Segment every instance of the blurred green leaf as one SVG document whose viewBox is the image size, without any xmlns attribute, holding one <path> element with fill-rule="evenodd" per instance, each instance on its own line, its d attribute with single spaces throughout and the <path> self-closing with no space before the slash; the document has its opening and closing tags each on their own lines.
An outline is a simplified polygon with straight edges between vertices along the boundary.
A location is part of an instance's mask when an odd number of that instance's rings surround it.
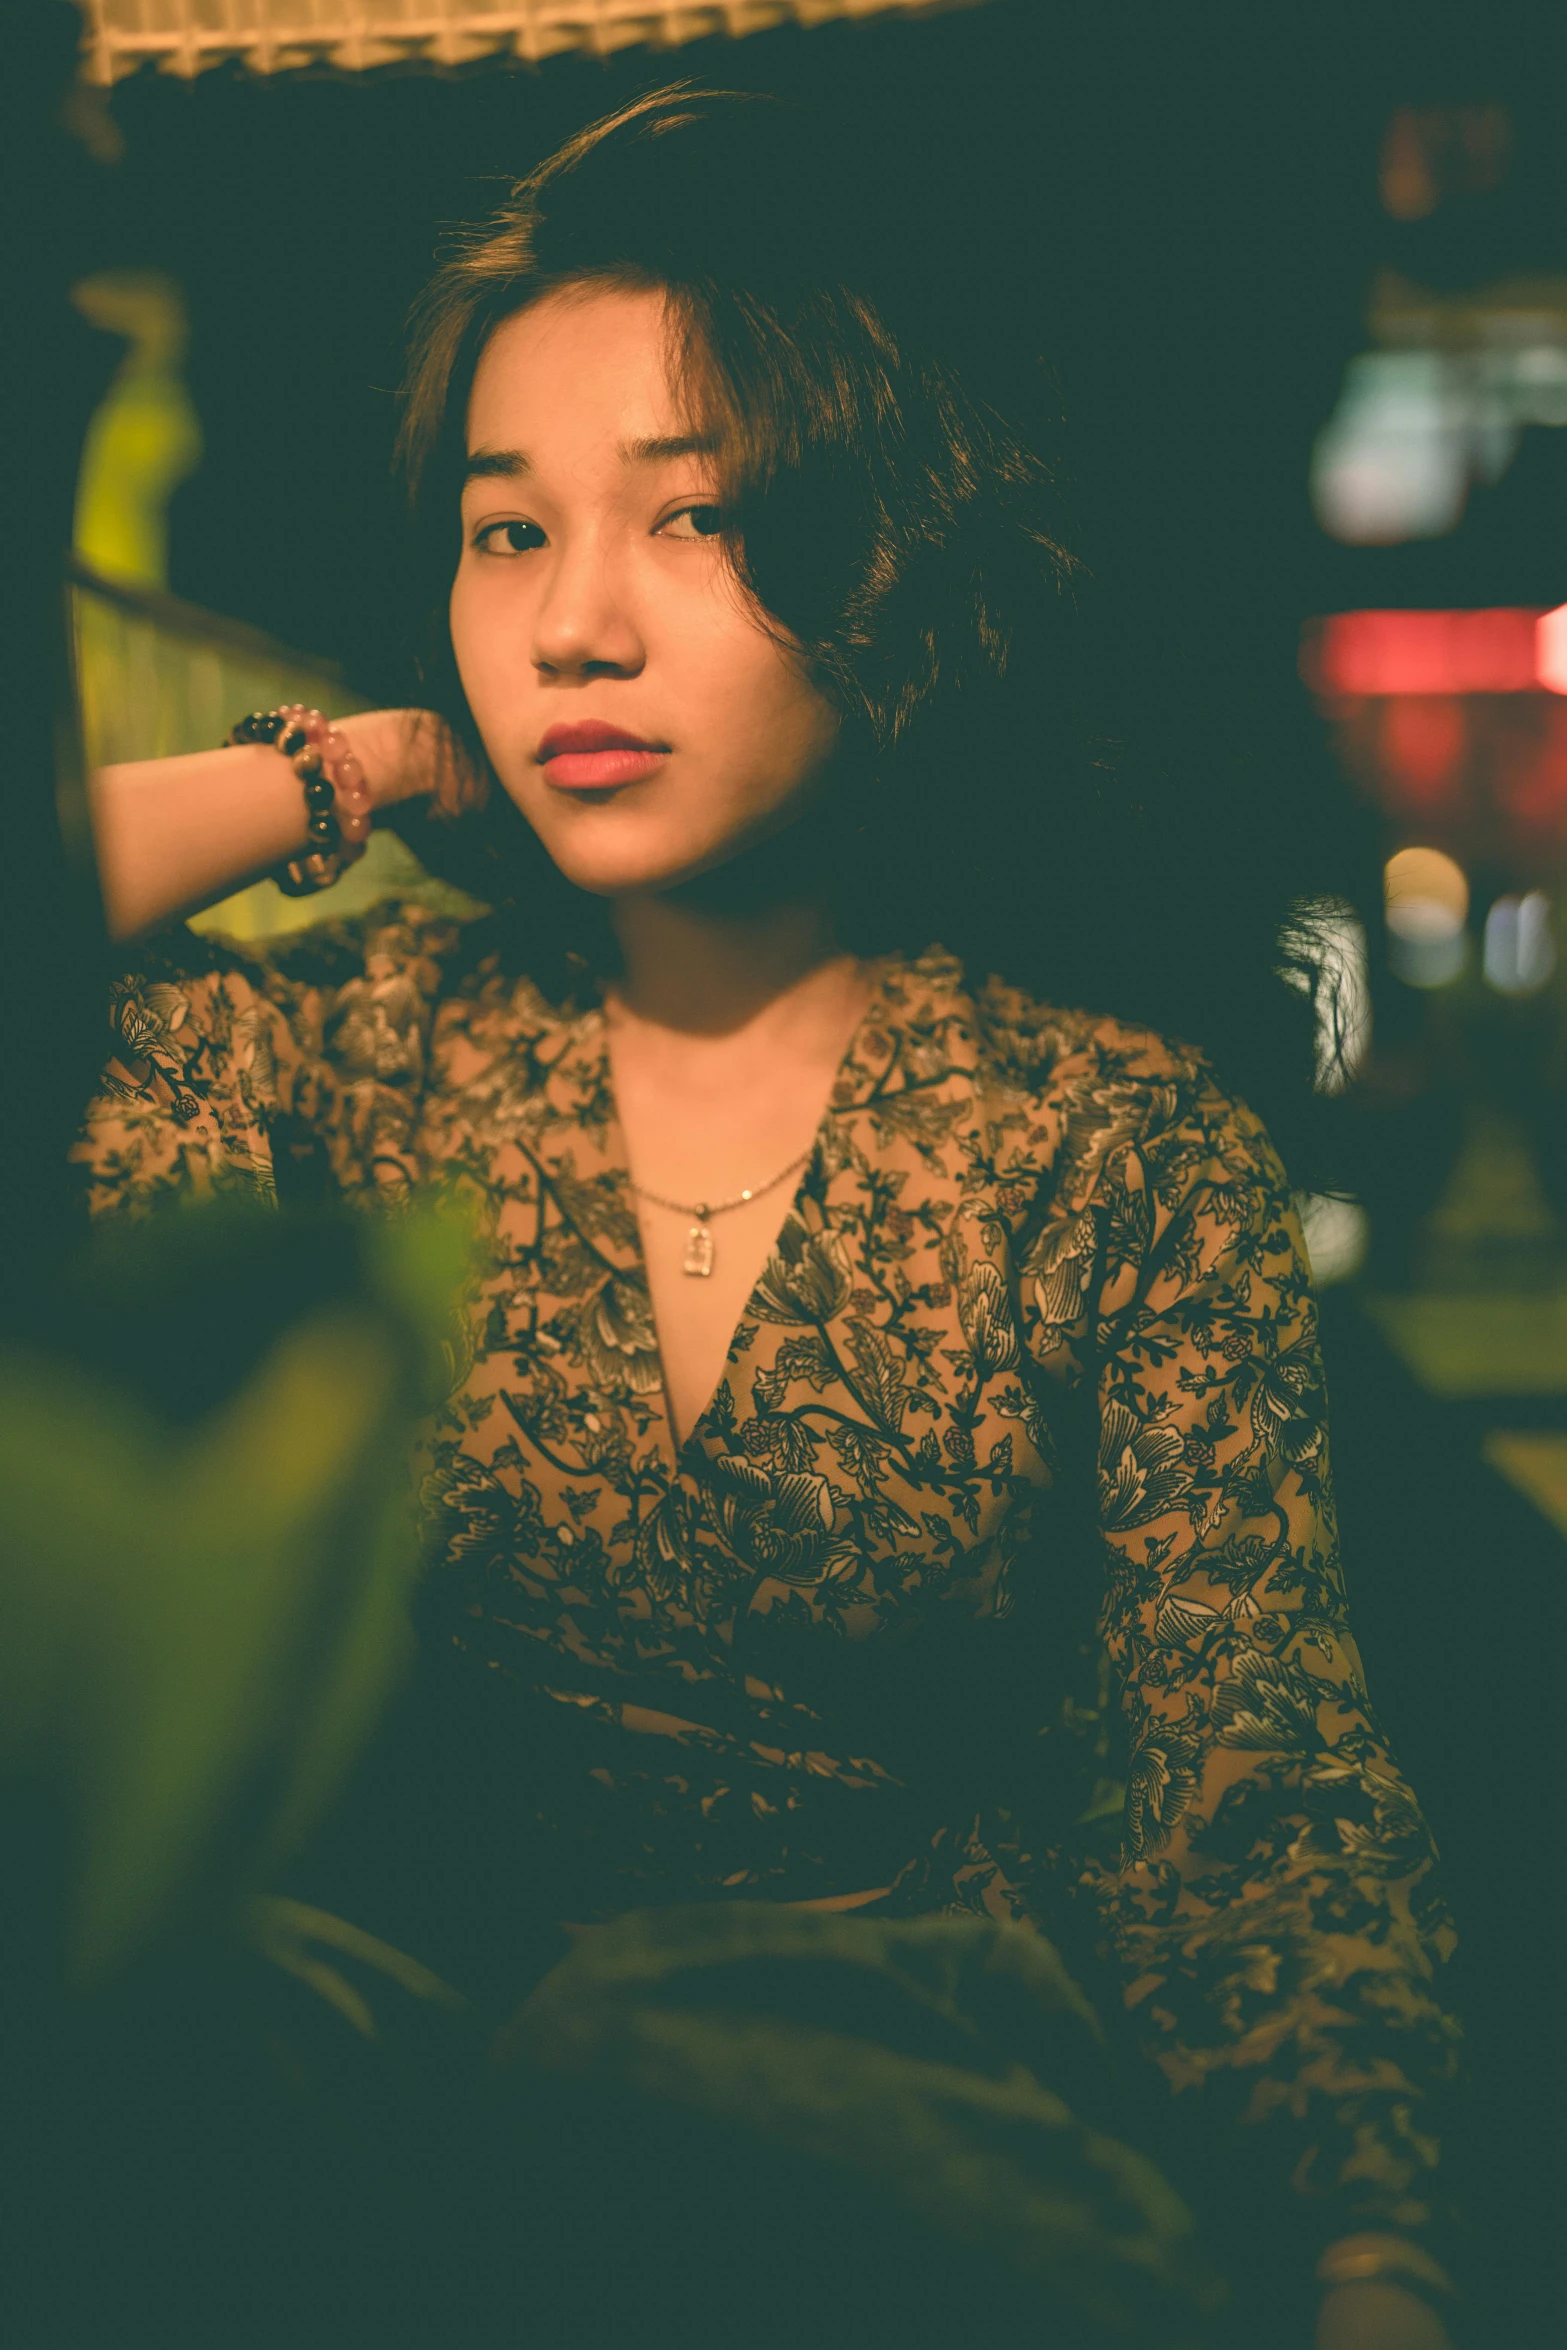
<svg viewBox="0 0 1567 2350">
<path fill-rule="evenodd" d="M 406 1604 L 417 1561 L 408 1495 L 410 1445 L 466 1251 L 461 1229 L 409 1217 L 364 1239 L 358 1286 L 276 1334 L 249 1375 L 206 1415 L 182 1425 L 142 1401 L 127 1381 L 21 1349 L 0 1357 L 0 1771 L 68 1788 L 77 1838 L 65 1940 L 68 1972 L 83 1987 L 100 1982 L 156 1936 L 196 1916 L 215 1916 L 285 1859 L 321 1813 L 412 1652 Z M 222 1280 L 213 1281 L 211 1311 L 223 1311 Z"/>
</svg>

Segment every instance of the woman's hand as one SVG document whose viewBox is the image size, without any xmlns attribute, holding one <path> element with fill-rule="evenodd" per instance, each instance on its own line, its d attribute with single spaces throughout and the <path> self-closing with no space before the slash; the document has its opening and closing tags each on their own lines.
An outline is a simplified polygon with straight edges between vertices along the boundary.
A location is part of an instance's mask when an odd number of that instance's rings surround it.
<svg viewBox="0 0 1567 2350">
<path fill-rule="evenodd" d="M 431 711 L 411 707 L 355 713 L 334 722 L 348 740 L 365 771 L 373 806 L 379 808 L 435 792 L 449 777 L 455 782 L 465 772 L 464 754 L 442 719 Z"/>
<path fill-rule="evenodd" d="M 1453 2350 L 1452 2338 L 1436 2311 L 1421 2298 L 1389 2279 L 1370 2279 L 1330 2287 L 1320 2304 L 1314 2350 Z"/>
</svg>

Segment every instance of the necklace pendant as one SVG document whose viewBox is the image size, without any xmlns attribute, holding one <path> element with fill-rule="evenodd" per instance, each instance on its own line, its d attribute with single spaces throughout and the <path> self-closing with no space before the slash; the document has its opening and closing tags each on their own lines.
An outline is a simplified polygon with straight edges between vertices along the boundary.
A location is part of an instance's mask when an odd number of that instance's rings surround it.
<svg viewBox="0 0 1567 2350">
<path fill-rule="evenodd" d="M 710 1231 L 704 1223 L 698 1222 L 691 1226 L 688 1235 L 682 1269 L 686 1276 L 706 1278 L 712 1274 L 715 1253 L 714 1242 Z"/>
</svg>

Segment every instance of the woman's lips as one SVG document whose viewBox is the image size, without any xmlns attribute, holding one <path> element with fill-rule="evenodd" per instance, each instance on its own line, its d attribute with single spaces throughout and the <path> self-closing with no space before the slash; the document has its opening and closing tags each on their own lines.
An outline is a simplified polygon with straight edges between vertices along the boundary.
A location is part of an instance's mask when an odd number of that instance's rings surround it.
<svg viewBox="0 0 1567 2350">
<path fill-rule="evenodd" d="M 666 754 L 660 751 L 614 748 L 605 750 L 552 754 L 543 769 L 550 784 L 565 789 L 600 789 L 627 784 L 650 775 L 661 765 Z"/>
<path fill-rule="evenodd" d="M 568 790 L 601 790 L 624 785 L 650 776 L 668 755 L 667 747 L 650 743 L 625 731 L 600 721 L 584 721 L 549 729 L 539 746 L 537 758 L 551 785 Z"/>
</svg>

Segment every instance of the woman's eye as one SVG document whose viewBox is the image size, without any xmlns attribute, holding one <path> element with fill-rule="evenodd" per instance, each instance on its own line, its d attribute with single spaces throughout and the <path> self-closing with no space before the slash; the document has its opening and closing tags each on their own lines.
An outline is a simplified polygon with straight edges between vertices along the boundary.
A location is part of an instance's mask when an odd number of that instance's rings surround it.
<svg viewBox="0 0 1567 2350">
<path fill-rule="evenodd" d="M 704 502 L 687 506 L 666 517 L 658 527 L 660 535 L 681 539 L 703 539 L 721 535 L 723 527 L 722 511 L 718 505 Z"/>
<path fill-rule="evenodd" d="M 512 520 L 487 524 L 475 534 L 474 544 L 481 553 L 503 557 L 534 551 L 547 543 L 543 531 L 531 522 Z"/>
</svg>

